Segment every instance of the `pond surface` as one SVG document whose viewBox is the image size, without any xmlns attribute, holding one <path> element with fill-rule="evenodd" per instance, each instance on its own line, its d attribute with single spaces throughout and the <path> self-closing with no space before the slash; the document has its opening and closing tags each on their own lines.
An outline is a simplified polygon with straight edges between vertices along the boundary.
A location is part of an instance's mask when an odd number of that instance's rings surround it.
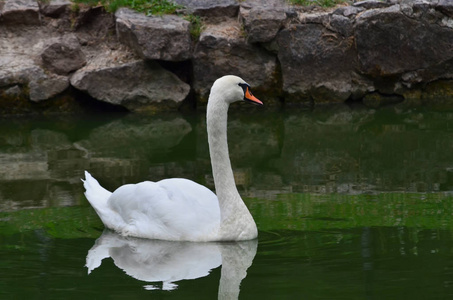
<svg viewBox="0 0 453 300">
<path fill-rule="evenodd" d="M 206 136 L 204 112 L 150 116 L 126 115 L 70 116 L 0 120 L 0 299 L 115 299 L 119 298 L 200 299 L 451 299 L 453 295 L 453 113 L 418 110 L 398 112 L 392 109 L 372 110 L 339 106 L 310 111 L 292 110 L 276 111 L 231 109 L 229 121 L 229 148 L 238 188 L 256 221 L 259 231 L 259 240 L 239 243 L 181 243 L 124 238 L 104 229 L 102 224 L 84 197 L 80 180 L 84 170 L 90 171 L 104 187 L 113 190 L 121 184 L 172 177 L 185 177 L 213 188 Z"/>
</svg>

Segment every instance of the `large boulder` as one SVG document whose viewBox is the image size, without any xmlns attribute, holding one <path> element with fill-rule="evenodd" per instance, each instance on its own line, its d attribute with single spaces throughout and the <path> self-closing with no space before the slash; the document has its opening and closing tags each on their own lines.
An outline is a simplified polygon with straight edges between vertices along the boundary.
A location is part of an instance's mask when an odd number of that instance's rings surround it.
<svg viewBox="0 0 453 300">
<path fill-rule="evenodd" d="M 170 15 L 156 16 L 147 16 L 125 8 L 121 8 L 116 13 L 116 27 L 119 41 L 129 46 L 143 59 L 150 59 L 172 61 L 182 61 L 191 58 L 191 48 L 190 23 L 179 16 Z"/>
<path fill-rule="evenodd" d="M 354 28 L 355 34 L 354 36 L 358 53 L 359 68 L 362 73 L 376 78 L 403 74 L 410 71 L 434 68 L 452 59 L 453 55 L 452 47 L 453 43 L 453 30 L 447 26 L 438 26 L 443 17 L 435 14 L 431 11 L 421 12 L 417 18 L 410 18 L 406 14 L 413 13 L 412 7 L 406 8 L 404 14 L 400 5 L 394 5 L 389 8 L 368 10 L 357 16 Z M 418 77 L 419 81 L 424 80 Z"/>
<path fill-rule="evenodd" d="M 100 68 L 91 68 L 89 65 L 77 71 L 71 78 L 71 83 L 75 88 L 86 92 L 94 98 L 112 104 L 122 106 L 132 111 L 150 111 L 171 109 L 175 109 L 179 107 L 183 100 L 187 97 L 190 90 L 190 86 L 180 80 L 172 73 L 164 69 L 154 62 L 138 61 L 114 66 Z"/>
<path fill-rule="evenodd" d="M 193 86 L 195 91 L 202 102 L 206 101 L 212 83 L 218 78 L 224 75 L 231 74 L 238 75 L 252 85 L 256 93 L 266 92 L 269 97 L 276 93 L 277 88 L 277 66 L 276 57 L 258 46 L 248 43 L 245 37 L 242 33 L 239 23 L 235 21 L 231 21 L 218 24 L 207 24 L 199 39 L 194 51 L 193 68 L 194 77 Z"/>
<path fill-rule="evenodd" d="M 294 102 L 298 101 L 310 103 L 335 102 L 343 102 L 350 97 L 359 97 L 369 90 L 373 89 L 372 85 L 355 73 L 357 66 L 356 54 L 353 37 L 342 35 L 348 32 L 328 30 L 322 23 L 323 16 L 318 24 L 310 21 L 305 24 L 291 24 L 277 35 L 278 51 L 278 57 L 281 64 L 283 90 L 288 101 Z"/>
</svg>

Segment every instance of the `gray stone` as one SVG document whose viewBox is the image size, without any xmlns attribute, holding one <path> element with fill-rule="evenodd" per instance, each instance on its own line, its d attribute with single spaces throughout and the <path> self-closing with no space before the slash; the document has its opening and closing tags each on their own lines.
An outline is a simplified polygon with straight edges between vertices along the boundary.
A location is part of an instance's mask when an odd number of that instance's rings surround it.
<svg viewBox="0 0 453 300">
<path fill-rule="evenodd" d="M 285 8 L 263 7 L 256 7 L 248 8 L 241 5 L 240 16 L 243 21 L 244 27 L 247 34 L 247 40 L 252 43 L 257 42 L 268 42 L 274 39 L 278 32 L 283 26 L 286 19 Z"/>
<path fill-rule="evenodd" d="M 451 0 L 439 0 L 438 4 L 436 6 L 435 4 L 435 9 L 440 11 L 444 14 L 450 17 L 453 17 L 453 1 Z"/>
<path fill-rule="evenodd" d="M 131 47 L 138 55 L 144 59 L 150 59 L 172 61 L 182 61 L 191 58 L 191 50 L 190 23 L 182 18 L 174 15 L 154 16 L 148 17 L 128 9 L 122 8 L 116 12 L 116 25 L 119 41 Z"/>
<path fill-rule="evenodd" d="M 2 60 L 0 57 L 0 64 L 3 68 L 0 68 L 0 87 L 5 87 L 15 85 L 27 85 L 33 78 L 38 79 L 42 79 L 46 77 L 42 69 L 34 65 L 30 64 L 26 62 L 22 65 L 18 64 L 2 64 Z M 8 56 L 5 58 L 13 60 L 14 58 Z"/>
<path fill-rule="evenodd" d="M 298 18 L 299 23 L 306 24 L 311 24 L 309 23 L 318 24 L 326 24 L 330 18 L 331 13 L 322 11 L 322 12 L 301 13 L 299 13 Z"/>
<path fill-rule="evenodd" d="M 52 0 L 45 2 L 41 2 L 39 3 L 40 7 L 40 10 L 43 15 L 51 17 L 56 18 L 63 14 L 69 8 L 72 3 L 71 1 L 67 0 Z"/>
<path fill-rule="evenodd" d="M 391 76 L 404 73 L 413 70 L 433 68 L 453 58 L 453 51 L 450 50 L 453 43 L 453 32 L 450 28 L 438 26 L 438 25 L 420 21 L 406 17 L 400 10 L 398 4 L 384 9 L 377 9 L 366 11 L 357 17 L 354 29 L 358 55 L 360 71 L 365 74 L 376 77 Z"/>
<path fill-rule="evenodd" d="M 327 30 L 320 24 L 295 24 L 289 26 L 278 34 L 277 40 L 279 48 L 278 57 L 281 64 L 283 87 L 286 97 L 289 101 L 312 102 L 318 103 L 327 102 L 342 102 L 354 95 L 358 96 L 364 91 L 372 89 L 371 85 L 354 73 L 357 67 L 356 54 L 353 39 Z"/>
<path fill-rule="evenodd" d="M 4 2 L 4 4 L 1 13 L 1 17 L 0 22 L 8 26 L 17 25 L 40 25 L 41 21 L 39 11 L 39 7 L 37 2 L 33 0 L 8 0 Z"/>
<path fill-rule="evenodd" d="M 239 5 L 237 1 L 233 0 L 174 0 L 175 3 L 184 6 L 186 11 L 197 16 L 208 17 L 236 17 L 239 9 Z"/>
<path fill-rule="evenodd" d="M 17 85 L 15 85 L 5 90 L 4 93 L 6 96 L 13 97 L 17 97 L 21 95 L 22 93 L 22 89 Z"/>
<path fill-rule="evenodd" d="M 0 87 L 13 86 L 5 91 L 5 93 L 26 95 L 28 90 L 28 95 L 31 101 L 36 101 L 47 100 L 59 94 L 69 87 L 68 78 L 64 76 L 50 75 L 46 74 L 43 69 L 34 65 L 25 64 L 23 65 L 19 65 L 8 70 L 0 70 Z M 28 87 L 28 89 L 23 89 L 19 87 Z"/>
<path fill-rule="evenodd" d="M 377 0 L 367 0 L 365 1 L 360 1 L 353 4 L 354 6 L 358 7 L 362 7 L 366 9 L 370 9 L 383 8 L 387 7 L 390 5 L 389 3 Z"/>
<path fill-rule="evenodd" d="M 69 82 L 67 76 L 60 76 L 55 75 L 51 76 L 46 76 L 45 79 L 35 80 L 30 81 L 29 86 L 29 96 L 30 100 L 36 102 L 49 99 L 61 93 L 66 90 L 69 86 Z"/>
<path fill-rule="evenodd" d="M 335 14 L 342 15 L 346 17 L 352 17 L 365 10 L 366 9 L 362 7 L 350 6 L 343 6 L 338 8 L 332 13 Z"/>
<path fill-rule="evenodd" d="M 196 46 L 194 53 L 193 65 L 194 79 L 193 86 L 200 99 L 206 101 L 212 83 L 218 78 L 224 75 L 230 74 L 234 74 L 241 77 L 254 87 L 255 93 L 267 92 L 270 97 L 278 88 L 276 84 L 277 79 L 276 74 L 277 63 L 275 57 L 259 47 L 248 43 L 242 33 L 238 23 L 232 21 L 223 23 L 216 25 L 208 25 L 202 33 Z"/>
<path fill-rule="evenodd" d="M 147 63 L 142 61 L 138 61 L 130 63 L 99 69 L 93 69 L 88 66 L 77 71 L 71 78 L 71 83 L 75 88 L 86 92 L 94 98 L 102 101 L 116 105 L 120 105 L 132 111 L 149 111 L 171 109 L 176 109 L 187 96 L 190 90 L 190 86 L 178 79 L 175 75 L 164 69 L 154 62 Z"/>
<path fill-rule="evenodd" d="M 86 59 L 84 54 L 81 49 L 80 45 L 76 36 L 72 34 L 68 34 L 60 38 L 57 38 L 47 42 L 47 46 L 45 46 L 41 54 L 44 67 L 60 75 L 65 75 L 82 67 L 86 64 Z"/>
<path fill-rule="evenodd" d="M 347 37 L 352 36 L 353 32 L 353 26 L 351 20 L 347 17 L 339 15 L 333 14 L 331 15 L 330 15 L 327 23 L 324 23 L 324 26 L 328 29 L 341 34 L 342 36 Z"/>
</svg>

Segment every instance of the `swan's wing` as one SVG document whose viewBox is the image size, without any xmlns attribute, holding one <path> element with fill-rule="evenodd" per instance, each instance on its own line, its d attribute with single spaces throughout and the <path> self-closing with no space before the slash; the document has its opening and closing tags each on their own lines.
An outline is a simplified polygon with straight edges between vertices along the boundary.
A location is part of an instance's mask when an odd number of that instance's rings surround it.
<svg viewBox="0 0 453 300">
<path fill-rule="evenodd" d="M 216 195 L 205 187 L 187 179 L 174 178 L 155 182 L 149 181 L 131 185 L 126 185 L 119 188 L 113 193 L 109 200 L 109 207 L 121 216 L 124 222 L 124 226 L 114 229 L 125 235 L 129 235 L 146 238 L 170 240 L 187 240 L 200 241 L 212 239 L 212 235 L 217 234 L 220 220 L 220 215 L 218 201 Z"/>
</svg>

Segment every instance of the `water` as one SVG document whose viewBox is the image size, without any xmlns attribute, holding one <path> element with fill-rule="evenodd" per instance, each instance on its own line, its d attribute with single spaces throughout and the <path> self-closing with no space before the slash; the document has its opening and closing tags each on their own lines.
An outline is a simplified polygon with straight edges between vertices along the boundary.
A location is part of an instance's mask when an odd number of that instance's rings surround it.
<svg viewBox="0 0 453 300">
<path fill-rule="evenodd" d="M 418 110 L 399 112 L 389 109 L 377 110 L 355 109 L 342 106 L 312 111 L 245 111 L 240 107 L 232 108 L 229 121 L 229 147 L 237 184 L 259 228 L 259 240 L 244 243 L 196 244 L 126 239 L 106 230 L 84 198 L 80 180 L 86 168 L 106 187 L 112 190 L 125 183 L 174 177 L 186 177 L 213 188 L 203 112 L 153 116 L 119 115 L 7 119 L 0 122 L 0 299 L 102 299 L 151 297 L 161 299 L 402 299 L 450 299 L 453 295 L 453 139 L 453 113 Z"/>
</svg>

